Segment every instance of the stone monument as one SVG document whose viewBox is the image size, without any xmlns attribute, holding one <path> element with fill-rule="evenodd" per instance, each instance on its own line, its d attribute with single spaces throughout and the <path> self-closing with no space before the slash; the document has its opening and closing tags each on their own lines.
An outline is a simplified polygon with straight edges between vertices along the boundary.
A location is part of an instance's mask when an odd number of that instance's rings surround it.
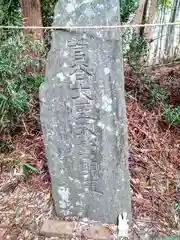
<svg viewBox="0 0 180 240">
<path fill-rule="evenodd" d="M 40 97 L 41 119 L 46 153 L 52 184 L 52 191 L 57 215 L 75 216 L 84 217 L 106 223 L 116 223 L 118 214 L 125 212 L 131 219 L 131 201 L 128 166 L 128 155 L 127 136 L 126 115 L 124 95 L 124 87 L 123 64 L 121 31 L 117 29 L 84 29 L 69 29 L 53 30 L 52 35 L 51 49 L 48 55 L 46 70 L 46 79 L 40 89 Z M 120 25 L 120 16 L 119 0 L 59 0 L 55 9 L 53 26 L 85 26 Z"/>
</svg>

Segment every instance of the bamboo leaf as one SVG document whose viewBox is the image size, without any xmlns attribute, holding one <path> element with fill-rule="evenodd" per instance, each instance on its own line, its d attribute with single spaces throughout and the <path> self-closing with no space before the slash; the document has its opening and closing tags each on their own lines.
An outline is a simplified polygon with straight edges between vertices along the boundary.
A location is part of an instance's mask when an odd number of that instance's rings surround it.
<svg viewBox="0 0 180 240">
<path fill-rule="evenodd" d="M 34 167 L 33 167 L 29 164 L 25 162 L 24 164 L 23 162 L 23 167 L 24 167 L 28 168 L 37 173 L 40 174 L 40 171 Z"/>
<path fill-rule="evenodd" d="M 180 209 L 180 203 L 176 204 L 175 210 L 176 209 Z"/>
</svg>

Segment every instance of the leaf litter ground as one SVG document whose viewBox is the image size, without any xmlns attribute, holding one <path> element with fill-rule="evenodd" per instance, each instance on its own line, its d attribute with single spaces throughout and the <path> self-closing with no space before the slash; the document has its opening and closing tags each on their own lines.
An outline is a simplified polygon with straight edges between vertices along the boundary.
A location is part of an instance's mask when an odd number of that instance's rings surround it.
<svg viewBox="0 0 180 240">
<path fill-rule="evenodd" d="M 180 182 L 180 154 L 179 156 L 180 142 L 178 135 L 179 127 L 166 124 L 163 119 L 160 103 L 152 108 L 145 108 L 142 104 L 143 93 L 141 98 L 136 98 L 132 93 L 136 88 L 136 77 L 129 77 L 125 74 L 126 79 L 127 97 L 127 111 L 129 135 L 129 145 L 130 149 L 129 164 L 131 176 L 132 201 L 133 209 L 132 239 L 155 239 L 160 235 L 173 235 L 180 236 L 180 215 L 178 205 L 180 202 L 180 187 L 178 187 Z M 39 124 L 24 121 L 22 130 L 11 138 L 3 137 L 2 142 L 10 143 L 0 147 L 1 152 L 0 161 L 0 239 L 40 239 L 51 239 L 39 235 L 39 230 L 44 219 L 57 219 L 55 216 L 51 194 L 50 179 L 44 152 L 42 134 Z M 156 70 L 155 78 L 159 79 L 165 79 L 165 83 L 169 82 L 169 75 L 172 70 L 176 76 L 179 69 L 173 68 L 164 68 L 162 77 L 162 69 Z M 40 175 L 29 168 L 26 179 L 18 174 L 21 163 L 27 163 L 40 171 Z"/>
</svg>

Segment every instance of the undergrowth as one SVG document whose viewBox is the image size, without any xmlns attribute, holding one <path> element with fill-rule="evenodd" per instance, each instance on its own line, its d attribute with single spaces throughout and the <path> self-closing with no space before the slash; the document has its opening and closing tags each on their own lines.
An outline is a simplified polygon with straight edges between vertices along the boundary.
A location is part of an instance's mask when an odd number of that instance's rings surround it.
<svg viewBox="0 0 180 240">
<path fill-rule="evenodd" d="M 163 107 L 163 113 L 166 121 L 171 124 L 179 124 L 180 122 L 180 105 L 176 107 L 173 107 L 175 108 L 169 106 L 168 104 L 164 104 Z"/>
<path fill-rule="evenodd" d="M 132 32 L 127 32 L 124 37 L 123 42 L 124 40 L 124 45 L 128 42 L 129 48 L 124 50 L 124 56 L 127 63 L 129 67 L 129 70 L 136 79 L 136 85 L 134 90 L 133 88 L 135 98 L 141 96 L 141 102 L 144 95 L 144 106 L 153 108 L 155 105 L 160 104 L 164 120 L 169 124 L 174 125 L 180 125 L 180 106 L 178 102 L 177 102 L 176 106 L 170 106 L 168 99 L 168 93 L 166 88 L 161 86 L 153 79 L 152 74 L 147 67 L 148 66 L 147 59 L 149 48 L 149 43 L 144 36 L 140 36 L 134 31 Z"/>
<path fill-rule="evenodd" d="M 156 103 L 160 103 L 162 107 L 162 111 L 164 120 L 169 124 L 174 125 L 180 124 L 180 105 L 178 105 L 175 107 L 169 105 L 168 102 L 168 95 L 165 89 L 161 87 L 157 84 L 156 84 L 152 83 L 154 84 L 149 84 L 149 90 L 151 98 L 151 100 L 148 106 L 149 106 L 153 107 Z"/>
<path fill-rule="evenodd" d="M 1 42 L 0 49 L 0 132 L 9 131 L 16 128 L 17 125 L 20 124 L 24 116 L 29 110 L 30 103 L 37 99 L 37 91 L 40 85 L 43 80 L 43 74 L 39 72 L 37 74 L 37 68 L 43 60 L 36 57 L 32 57 L 32 54 L 29 54 L 29 51 L 37 52 L 42 53 L 42 48 L 39 43 L 34 41 L 33 44 L 21 34 L 17 34 L 14 36 L 9 38 L 5 41 Z M 31 71 L 27 73 L 27 66 L 30 66 Z"/>
<path fill-rule="evenodd" d="M 122 23 L 123 22 L 127 22 L 129 19 L 130 15 L 134 13 L 138 6 L 138 1 L 136 0 L 123 0 L 121 1 L 120 2 L 121 10 L 120 15 Z"/>
</svg>

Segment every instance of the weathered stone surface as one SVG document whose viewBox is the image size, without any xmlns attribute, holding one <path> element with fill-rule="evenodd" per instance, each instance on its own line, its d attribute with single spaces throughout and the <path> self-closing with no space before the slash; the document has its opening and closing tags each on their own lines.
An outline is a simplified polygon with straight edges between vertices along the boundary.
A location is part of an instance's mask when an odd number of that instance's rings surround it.
<svg viewBox="0 0 180 240">
<path fill-rule="evenodd" d="M 41 112 L 42 129 L 43 129 L 46 154 L 52 181 L 52 189 L 57 215 L 69 215 L 85 217 L 103 222 L 115 223 L 119 213 L 124 212 L 128 212 L 128 218 L 131 218 L 131 208 L 128 163 L 127 133 L 124 94 L 124 87 L 122 47 L 120 32 L 116 30 L 98 30 L 81 29 L 68 31 L 57 30 L 52 33 L 52 45 L 48 57 L 48 63 L 46 69 L 46 80 L 42 85 L 40 90 Z M 54 25 L 71 25 L 75 26 L 90 25 L 119 25 L 119 0 L 59 0 L 55 10 Z"/>
<path fill-rule="evenodd" d="M 108 240 L 112 239 L 112 236 L 109 230 L 102 225 L 97 223 L 91 223 L 90 225 L 82 223 L 72 222 L 63 221 L 51 220 L 45 220 L 42 227 L 40 231 L 41 234 L 47 237 L 58 237 L 64 239 L 71 239 L 74 235 L 82 237 L 81 234 L 85 237 L 83 238 L 79 238 L 81 239 L 85 239 L 104 240 Z"/>
<path fill-rule="evenodd" d="M 53 220 L 45 220 L 43 223 L 42 227 L 40 231 L 40 234 L 45 236 L 48 237 L 57 237 L 71 239 L 73 235 L 73 231 L 75 226 L 75 223 L 73 222 L 69 222 Z"/>
</svg>

